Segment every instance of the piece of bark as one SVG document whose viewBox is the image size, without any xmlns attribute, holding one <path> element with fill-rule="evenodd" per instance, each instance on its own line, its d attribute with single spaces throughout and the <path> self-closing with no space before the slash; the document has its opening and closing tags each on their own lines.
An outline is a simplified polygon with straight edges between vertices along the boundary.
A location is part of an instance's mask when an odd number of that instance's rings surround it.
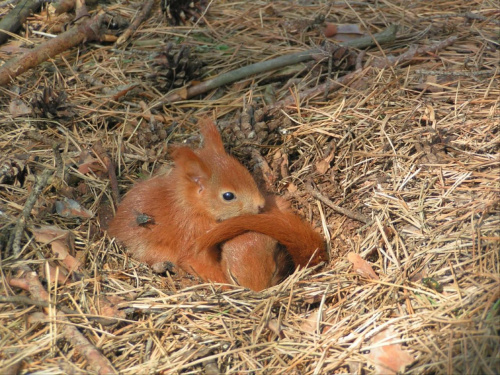
<svg viewBox="0 0 500 375">
<path fill-rule="evenodd" d="M 90 19 L 83 22 L 58 36 L 39 45 L 32 50 L 20 56 L 11 59 L 4 64 L 0 69 L 0 86 L 6 85 L 13 79 L 32 68 L 49 59 L 63 52 L 84 42 L 99 40 L 101 35 L 101 27 L 105 15 L 104 11 L 101 11 Z"/>
</svg>

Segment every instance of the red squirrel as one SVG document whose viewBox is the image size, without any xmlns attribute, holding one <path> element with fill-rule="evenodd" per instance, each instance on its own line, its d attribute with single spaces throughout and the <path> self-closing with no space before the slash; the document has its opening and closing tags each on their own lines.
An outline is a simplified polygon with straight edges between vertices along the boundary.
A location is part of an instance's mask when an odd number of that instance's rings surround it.
<svg viewBox="0 0 500 375">
<path fill-rule="evenodd" d="M 290 211 L 285 201 L 272 197 L 264 199 L 249 172 L 237 161 L 225 152 L 220 136 L 214 123 L 207 119 L 199 122 L 205 143 L 201 149 L 193 150 L 187 147 L 178 147 L 172 153 L 174 167 L 168 175 L 159 176 L 135 185 L 122 202 L 109 228 L 109 234 L 126 246 L 134 259 L 151 264 L 167 261 L 173 262 L 186 271 L 198 275 L 203 279 L 223 283 L 232 283 L 258 290 L 275 285 L 292 272 L 295 265 L 306 266 L 315 251 L 311 264 L 315 264 L 326 258 L 323 241 L 319 235 Z M 231 221 L 243 216 L 245 221 Z M 255 215 L 264 209 L 267 213 Z"/>
<path fill-rule="evenodd" d="M 136 184 L 128 193 L 118 208 L 116 215 L 110 224 L 109 234 L 126 246 L 134 259 L 151 264 L 166 261 L 178 263 L 180 258 L 191 259 L 189 249 L 193 240 L 226 219 L 245 214 L 256 214 L 264 208 L 265 199 L 248 170 L 234 158 L 226 153 L 219 133 L 214 123 L 209 119 L 200 120 L 200 126 L 204 141 L 203 147 L 195 150 L 185 147 L 176 147 L 172 153 L 174 166 L 170 173 Z M 213 273 L 208 264 L 193 267 L 195 272 L 204 279 L 226 282 L 220 273 L 213 278 L 208 277 Z M 220 259 L 208 259 L 213 255 L 205 254 L 206 259 L 220 268 Z M 202 254 L 197 254 L 198 259 L 203 258 Z"/>
</svg>

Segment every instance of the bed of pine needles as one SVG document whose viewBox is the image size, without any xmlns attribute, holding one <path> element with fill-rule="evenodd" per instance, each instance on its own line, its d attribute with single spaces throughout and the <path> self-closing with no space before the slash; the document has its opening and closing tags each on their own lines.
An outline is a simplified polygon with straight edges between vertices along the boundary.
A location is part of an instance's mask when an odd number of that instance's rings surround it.
<svg viewBox="0 0 500 375">
<path fill-rule="evenodd" d="M 394 349 L 404 352 L 406 374 L 496 374 L 500 367 L 499 319 L 500 163 L 499 11 L 494 1 L 280 1 L 248 1 L 211 1 L 200 20 L 172 27 L 156 3 L 151 14 L 127 43 L 119 47 L 107 42 L 88 42 L 36 67 L 0 89 L 0 237 L 1 256 L 0 315 L 0 368 L 2 373 L 78 374 L 96 371 L 62 330 L 63 325 L 74 326 L 121 374 L 180 373 L 252 373 L 285 374 L 390 373 L 376 354 L 379 333 L 388 332 Z M 158 274 L 128 257 L 125 251 L 106 235 L 105 228 L 113 212 L 114 191 L 105 167 L 110 160 L 115 166 L 120 196 L 137 181 L 149 177 L 168 165 L 169 144 L 199 142 L 196 120 L 203 115 L 212 116 L 222 127 L 227 149 L 258 175 L 263 169 L 255 160 L 256 150 L 268 164 L 267 189 L 290 200 L 297 211 L 325 234 L 332 260 L 322 268 L 299 270 L 280 285 L 258 293 L 234 286 L 227 289 L 176 273 Z M 354 70 L 339 63 L 329 70 L 328 59 L 318 59 L 246 78 L 196 97 L 170 104 L 160 104 L 166 92 L 254 63 L 324 44 L 323 22 L 359 25 L 365 33 L 376 33 L 395 23 L 400 27 L 395 41 L 368 49 L 360 61 L 367 68 L 357 79 L 337 89 L 304 101 L 300 93 Z M 74 237 L 74 255 L 83 263 L 77 275 L 61 282 L 46 270 L 62 266 L 49 245 L 33 240 L 32 228 L 49 225 L 71 232 Z M 30 17 L 25 35 L 0 47 L 1 60 L 44 40 L 51 26 L 43 12 Z M 185 82 L 172 83 L 160 58 L 169 47 L 177 52 L 189 47 L 189 62 L 197 61 Z M 382 69 L 370 65 L 375 58 L 402 54 L 414 45 L 421 47 L 452 37 L 458 40 L 442 50 L 417 56 L 409 62 Z M 17 255 L 6 246 L 37 179 L 47 170 L 52 172 L 29 214 Z M 52 304 L 42 306 L 33 295 L 10 283 L 26 265 L 38 274 Z M 269 127 L 258 142 L 239 128 L 267 106 L 289 97 L 295 103 L 261 118 Z M 131 22 L 144 2 L 135 0 L 95 5 L 91 12 L 103 7 L 124 24 Z M 368 225 L 340 214 L 311 194 L 310 187 L 334 203 L 366 217 Z M 379 280 L 362 275 L 346 256 L 355 252 L 370 264 Z M 79 203 L 83 214 L 63 216 L 53 207 L 67 197 Z M 93 157 L 93 168 L 84 171 L 80 166 Z"/>
</svg>

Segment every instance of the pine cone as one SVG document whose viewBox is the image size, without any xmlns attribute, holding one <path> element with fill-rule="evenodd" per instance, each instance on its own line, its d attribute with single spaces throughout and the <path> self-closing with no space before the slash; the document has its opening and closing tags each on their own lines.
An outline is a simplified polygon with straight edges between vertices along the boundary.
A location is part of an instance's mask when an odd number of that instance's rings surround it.
<svg viewBox="0 0 500 375">
<path fill-rule="evenodd" d="M 154 79 L 155 79 L 158 85 L 157 87 L 167 92 L 173 89 L 184 86 L 191 81 L 199 79 L 201 75 L 202 62 L 195 57 L 191 56 L 191 51 L 189 47 L 185 45 L 182 46 L 177 50 L 172 43 L 169 43 L 161 53 L 156 57 L 154 65 L 156 72 L 148 77 Z"/>
<path fill-rule="evenodd" d="M 161 3 L 162 11 L 165 13 L 166 17 L 170 24 L 175 26 L 183 24 L 183 25 L 196 22 L 201 16 L 205 9 L 207 4 L 207 0 L 162 0 Z"/>
<path fill-rule="evenodd" d="M 70 117 L 71 113 L 68 110 L 69 103 L 67 101 L 67 95 L 65 91 L 60 89 L 55 90 L 55 89 L 49 86 L 44 88 L 43 86 L 42 93 L 35 96 L 31 103 L 34 113 L 44 118 L 53 118 Z"/>
</svg>

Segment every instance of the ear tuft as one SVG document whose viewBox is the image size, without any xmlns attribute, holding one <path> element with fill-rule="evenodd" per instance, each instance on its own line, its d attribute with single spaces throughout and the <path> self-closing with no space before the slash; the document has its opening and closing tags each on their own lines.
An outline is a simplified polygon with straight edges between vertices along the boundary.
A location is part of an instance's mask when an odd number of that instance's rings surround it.
<svg viewBox="0 0 500 375">
<path fill-rule="evenodd" d="M 175 163 L 176 167 L 184 173 L 187 177 L 200 186 L 200 191 L 204 188 L 206 181 L 210 178 L 211 174 L 210 170 L 207 166 L 192 149 L 186 147 L 180 146 L 182 147 L 176 147 L 172 150 L 171 155 Z"/>
<path fill-rule="evenodd" d="M 203 146 L 204 149 L 212 149 L 220 153 L 225 153 L 225 152 L 221 136 L 213 120 L 207 117 L 204 117 L 198 121 L 198 125 L 203 136 L 204 141 Z"/>
</svg>

